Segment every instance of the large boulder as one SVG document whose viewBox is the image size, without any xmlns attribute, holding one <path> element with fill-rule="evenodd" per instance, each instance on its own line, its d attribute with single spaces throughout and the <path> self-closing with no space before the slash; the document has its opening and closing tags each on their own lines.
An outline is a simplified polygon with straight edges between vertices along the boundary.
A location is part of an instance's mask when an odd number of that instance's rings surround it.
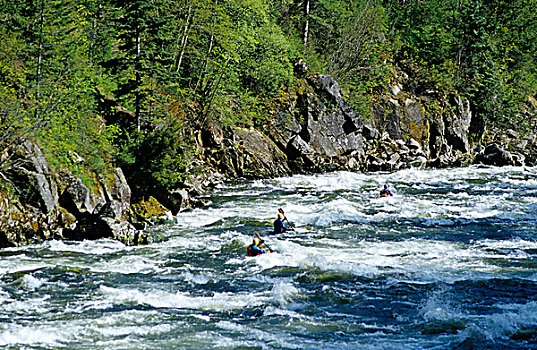
<svg viewBox="0 0 537 350">
<path fill-rule="evenodd" d="M 269 136 L 286 154 L 292 169 L 297 172 L 312 171 L 325 171 L 340 168 L 358 168 L 360 159 L 364 158 L 365 151 L 364 147 L 363 124 L 361 119 L 345 101 L 338 83 L 330 76 L 318 74 L 307 77 L 306 84 L 301 92 L 289 100 L 288 104 L 276 112 L 275 117 L 268 131 Z M 369 135 L 375 135 L 371 128 Z"/>
<path fill-rule="evenodd" d="M 267 130 L 268 135 L 280 149 L 285 151 L 290 143 L 296 136 L 300 134 L 302 128 L 294 114 L 296 111 L 297 105 L 293 103 L 289 108 L 292 111 L 276 111 L 273 121 L 268 131 Z"/>
<path fill-rule="evenodd" d="M 44 155 L 38 145 L 29 141 L 26 141 L 14 150 L 11 156 L 11 165 L 6 172 L 20 195 L 21 202 L 25 204 L 41 210 L 46 215 L 52 214 L 57 208 L 58 193 L 56 184 L 53 179 L 46 161 Z"/>
<path fill-rule="evenodd" d="M 469 153 L 469 143 L 468 138 L 472 114 L 470 108 L 469 100 L 463 100 L 460 95 L 453 95 L 449 97 L 449 106 L 454 107 L 454 112 L 451 112 L 452 108 L 447 108 L 444 116 L 445 134 L 445 138 L 448 144 L 461 153 Z"/>
<path fill-rule="evenodd" d="M 70 175 L 64 175 L 65 188 L 60 197 L 60 205 L 75 216 L 75 222 L 64 228 L 63 234 L 65 238 L 74 240 L 108 238 L 113 238 L 128 244 L 137 243 L 139 234 L 130 222 L 130 207 L 131 191 L 120 168 L 116 168 L 108 177 L 94 182 L 89 188 L 80 179 Z"/>
<path fill-rule="evenodd" d="M 3 173 L 4 178 L 7 179 L 8 185 L 4 187 L 5 191 L 0 192 L 0 246 L 16 246 L 26 244 L 39 239 L 47 239 L 59 237 L 61 233 L 57 226 L 60 212 L 57 202 L 58 195 L 57 186 L 49 169 L 44 156 L 37 144 L 28 141 L 9 149 L 2 155 L 2 163 L 6 169 Z"/>
<path fill-rule="evenodd" d="M 342 92 L 336 80 L 331 76 L 319 74 L 316 78 L 310 80 L 321 101 L 329 106 L 334 105 L 337 112 L 336 113 L 342 116 L 345 121 L 343 125 L 346 135 L 362 129 L 363 122 L 359 116 L 355 112 L 347 103 L 344 99 Z"/>
<path fill-rule="evenodd" d="M 100 208 L 101 216 L 106 216 L 116 220 L 127 220 L 129 219 L 131 195 L 131 190 L 121 169 L 117 168 L 102 182 L 102 186 L 104 189 L 104 195 L 106 199 L 106 203 L 110 204 L 111 211 L 106 214 L 103 213 L 103 208 Z"/>
<path fill-rule="evenodd" d="M 222 148 L 212 155 L 212 161 L 216 164 L 218 169 L 224 173 L 233 177 L 260 178 L 290 175 L 290 171 L 287 161 L 287 157 L 279 147 L 268 137 L 255 129 L 250 129 L 234 127 L 229 130 L 229 137 Z"/>
<path fill-rule="evenodd" d="M 401 117 L 401 133 L 412 140 L 418 143 L 420 149 L 423 149 L 426 155 L 428 152 L 428 148 L 423 146 L 429 145 L 430 131 L 430 125 L 428 120 L 425 115 L 423 105 L 417 100 L 412 98 L 408 98 L 405 100 L 404 111 Z"/>
<path fill-rule="evenodd" d="M 26 208 L 22 203 L 6 192 L 0 191 L 0 248 L 14 246 L 18 246 L 28 244 L 37 239 L 42 239 L 54 237 L 42 213 L 37 209 L 32 207 Z"/>
<path fill-rule="evenodd" d="M 65 186 L 59 198 L 60 205 L 71 213 L 76 216 L 87 213 L 92 215 L 97 205 L 102 205 L 106 200 L 103 193 L 93 192 L 85 185 L 81 179 L 71 174 L 66 173 L 62 175 L 62 180 Z"/>
<path fill-rule="evenodd" d="M 511 153 L 503 149 L 497 144 L 493 143 L 484 148 L 484 150 L 476 156 L 474 162 L 489 165 L 500 166 L 504 166 L 515 165 L 515 162 Z"/>
<path fill-rule="evenodd" d="M 399 104 L 397 100 L 389 99 L 390 100 L 378 104 L 373 107 L 372 114 L 374 123 L 373 127 L 380 130 L 384 130 L 388 134 L 390 138 L 397 140 L 402 138 L 401 123 L 401 118 L 399 110 Z"/>
</svg>

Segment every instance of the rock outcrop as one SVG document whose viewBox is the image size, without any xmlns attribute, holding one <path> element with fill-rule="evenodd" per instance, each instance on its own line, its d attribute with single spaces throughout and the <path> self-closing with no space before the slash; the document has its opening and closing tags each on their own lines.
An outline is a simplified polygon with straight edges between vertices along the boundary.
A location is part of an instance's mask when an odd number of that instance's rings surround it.
<svg viewBox="0 0 537 350">
<path fill-rule="evenodd" d="M 509 152 L 501 148 L 496 144 L 494 143 L 484 148 L 483 151 L 478 154 L 475 159 L 475 162 L 487 165 L 502 166 L 506 166 L 521 165 L 523 164 L 516 164 L 512 154 Z"/>
<path fill-rule="evenodd" d="M 535 157 L 527 154 L 535 154 L 536 142 L 534 133 L 521 137 L 513 131 L 501 136 L 499 140 L 490 140 L 488 146 L 476 147 L 470 141 L 470 128 L 472 121 L 472 113 L 469 101 L 454 93 L 443 96 L 434 91 L 417 96 L 405 92 L 403 85 L 399 84 L 391 89 L 392 94 L 373 106 L 371 119 L 364 119 L 355 113 L 345 100 L 337 82 L 330 76 L 309 73 L 303 63 L 300 68 L 303 84 L 294 93 L 290 93 L 285 103 L 271 111 L 274 118 L 263 133 L 252 129 L 231 128 L 227 130 L 212 125 L 204 134 L 205 159 L 224 178 L 246 177 L 255 178 L 282 176 L 294 173 L 334 171 L 338 169 L 356 171 L 391 171 L 411 167 L 437 167 L 460 166 L 476 163 L 495 165 L 510 165 L 535 164 Z"/>
<path fill-rule="evenodd" d="M 130 222 L 130 189 L 120 168 L 101 180 L 94 180 L 89 188 L 81 179 L 71 174 L 55 174 L 51 172 L 40 148 L 34 143 L 26 142 L 19 147 L 4 156 L 10 163 L 5 175 L 10 184 L 0 194 L 0 247 L 23 245 L 37 239 L 82 239 L 115 238 L 127 244 L 141 244 L 146 238 L 144 234 L 136 229 Z"/>
<path fill-rule="evenodd" d="M 285 152 L 291 168 L 294 172 L 309 171 L 322 172 L 347 167 L 353 167 L 361 162 L 365 155 L 364 140 L 362 133 L 363 122 L 344 100 L 338 83 L 332 78 L 323 74 L 308 78 L 308 88 L 285 108 L 279 111 L 267 133 L 274 142 Z"/>
</svg>

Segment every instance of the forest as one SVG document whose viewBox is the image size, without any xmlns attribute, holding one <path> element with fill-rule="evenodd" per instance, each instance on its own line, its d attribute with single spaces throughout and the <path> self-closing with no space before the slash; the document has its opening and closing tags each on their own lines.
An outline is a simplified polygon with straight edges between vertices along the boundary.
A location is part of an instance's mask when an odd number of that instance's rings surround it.
<svg viewBox="0 0 537 350">
<path fill-rule="evenodd" d="M 273 109 L 301 85 L 294 68 L 299 61 L 306 62 L 310 70 L 333 76 L 339 82 L 349 104 L 366 120 L 372 107 L 403 75 L 408 76 L 404 88 L 417 94 L 457 92 L 469 100 L 475 117 L 490 128 L 527 130 L 530 126 L 523 107 L 537 97 L 537 0 L 152 0 L 0 0 L 0 150 L 2 154 L 26 140 L 33 140 L 41 146 L 51 167 L 59 171 L 66 169 L 84 179 L 90 171 L 98 173 L 113 167 L 121 166 L 138 196 L 143 196 L 158 187 L 170 189 L 178 186 L 184 178 L 188 161 L 199 152 L 199 132 L 213 122 L 225 127 L 236 125 L 263 129 L 270 123 Z M 3 155 L 0 159 L 0 177 L 7 181 L 6 171 L 15 164 Z"/>
</svg>

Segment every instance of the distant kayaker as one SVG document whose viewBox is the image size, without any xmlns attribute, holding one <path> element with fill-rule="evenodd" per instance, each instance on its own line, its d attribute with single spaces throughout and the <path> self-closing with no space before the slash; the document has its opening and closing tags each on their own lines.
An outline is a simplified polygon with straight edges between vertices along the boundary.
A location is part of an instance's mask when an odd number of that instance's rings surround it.
<svg viewBox="0 0 537 350">
<path fill-rule="evenodd" d="M 291 227 L 287 227 L 284 222 L 285 221 L 289 222 L 288 221 L 286 217 L 282 208 L 278 208 L 278 216 L 276 220 L 274 222 L 274 233 L 282 233 L 293 230 Z"/>
<path fill-rule="evenodd" d="M 263 254 L 267 252 L 270 252 L 270 250 L 266 250 L 260 247 L 264 244 L 264 241 L 257 237 L 255 237 L 252 244 L 251 245 L 247 247 L 247 255 L 250 256 L 255 256 Z"/>
<path fill-rule="evenodd" d="M 389 188 L 388 184 L 385 184 L 383 188 L 380 192 L 379 198 L 380 197 L 384 197 L 393 196 L 393 194 L 389 189 Z"/>
</svg>

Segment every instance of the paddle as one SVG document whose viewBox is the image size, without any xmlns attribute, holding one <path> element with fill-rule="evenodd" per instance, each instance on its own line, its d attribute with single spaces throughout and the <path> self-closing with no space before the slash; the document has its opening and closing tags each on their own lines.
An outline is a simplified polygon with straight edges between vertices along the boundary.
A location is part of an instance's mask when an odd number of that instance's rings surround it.
<svg viewBox="0 0 537 350">
<path fill-rule="evenodd" d="M 258 232 L 254 232 L 254 236 L 263 241 L 263 245 L 265 245 L 267 249 L 268 247 L 269 252 L 274 252 L 274 251 L 271 247 L 266 244 L 264 240 L 262 240 Z"/>
<path fill-rule="evenodd" d="M 287 218 L 285 216 L 285 221 L 288 223 L 289 227 L 288 226 L 289 230 L 290 231 L 295 231 L 295 229 L 291 224 Z"/>
</svg>

